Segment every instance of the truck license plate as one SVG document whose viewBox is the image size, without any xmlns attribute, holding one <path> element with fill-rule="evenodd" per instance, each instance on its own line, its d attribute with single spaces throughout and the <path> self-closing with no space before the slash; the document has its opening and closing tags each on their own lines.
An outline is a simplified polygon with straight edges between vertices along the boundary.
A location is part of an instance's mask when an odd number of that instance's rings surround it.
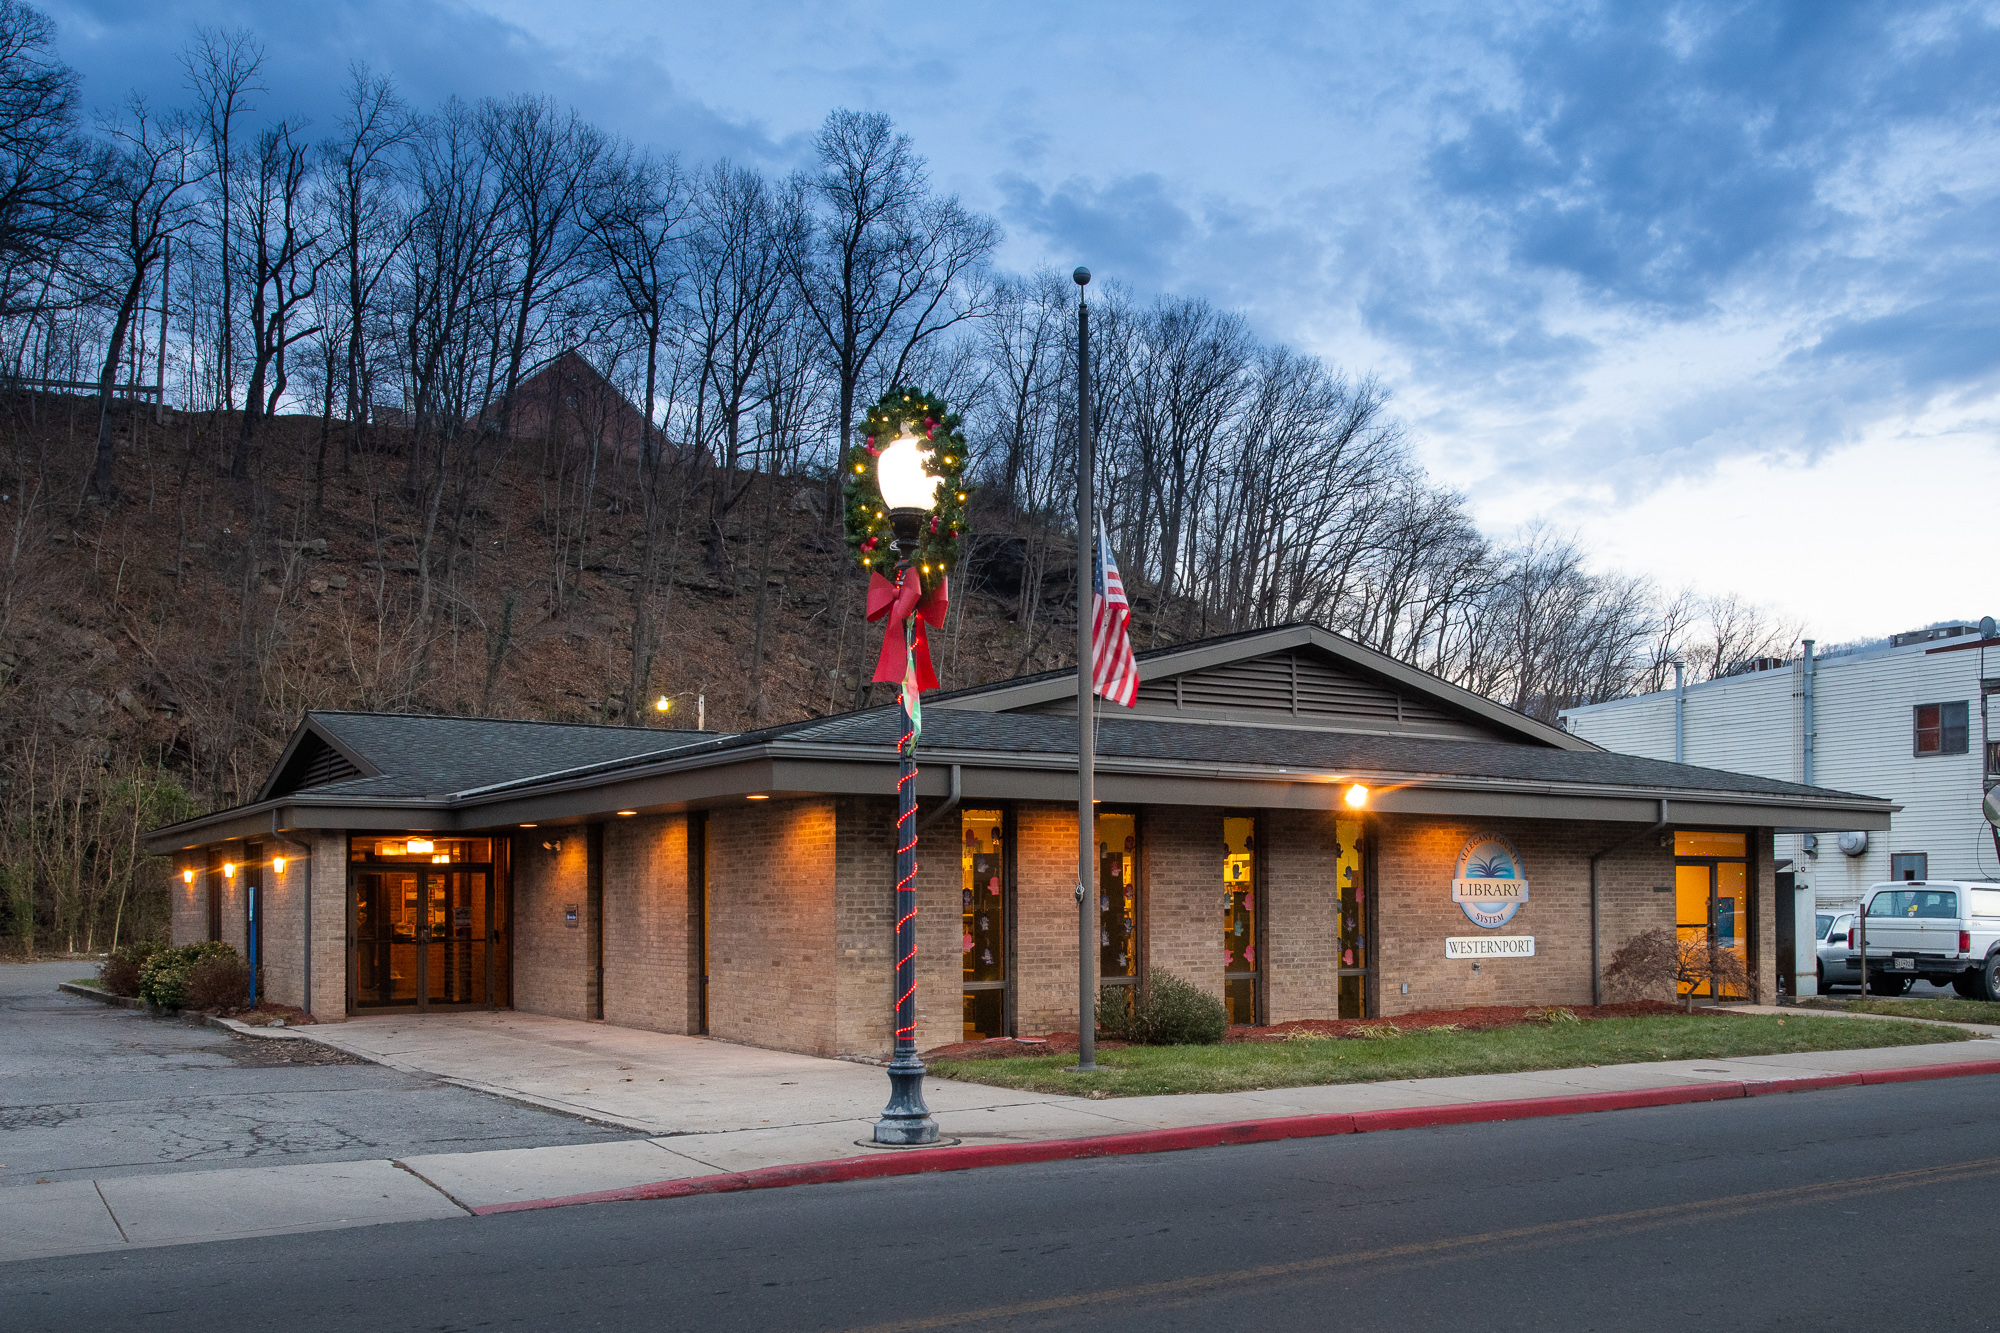
<svg viewBox="0 0 2000 1333">
<path fill-rule="evenodd" d="M 1893 960 L 1893 965 L 1895 970 L 1913 971 L 1915 967 L 1915 958 L 1898 957 Z"/>
</svg>

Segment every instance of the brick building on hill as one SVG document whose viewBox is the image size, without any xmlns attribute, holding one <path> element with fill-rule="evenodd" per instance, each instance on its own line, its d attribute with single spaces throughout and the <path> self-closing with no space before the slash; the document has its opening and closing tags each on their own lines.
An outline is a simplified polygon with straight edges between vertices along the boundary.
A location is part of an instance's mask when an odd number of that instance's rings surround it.
<svg viewBox="0 0 2000 1333">
<path fill-rule="evenodd" d="M 646 416 L 612 383 L 575 351 L 566 351 L 516 385 L 509 434 L 522 439 L 564 438 L 577 442 L 598 444 L 617 456 L 634 457 L 641 451 L 649 427 Z M 482 411 L 480 421 L 497 425 L 501 408 L 497 398 Z"/>
<path fill-rule="evenodd" d="M 255 943 L 267 995 L 330 1020 L 372 1013 L 500 1006 L 829 1055 L 883 1055 L 890 1044 L 896 711 L 876 709 L 734 734 L 354 713 L 308 713 L 255 802 L 154 831 L 147 846 L 177 861 L 173 938 Z M 1224 999 L 1235 1022 L 1386 1015 L 1467 1004 L 1589 1004 L 1611 950 L 1643 928 L 1675 926 L 1676 879 L 1703 875 L 1719 945 L 1743 956 L 1755 997 L 1772 997 L 1780 974 L 1772 858 L 1774 833 L 1888 827 L 1888 800 L 1609 752 L 1314 626 L 1296 625 L 1144 653 L 1136 709 L 1108 710 L 1098 726 L 1096 967 L 1107 985 L 1131 986 L 1161 967 Z M 933 697 L 924 713 L 919 850 L 919 1045 L 1072 1029 L 1077 1011 L 1074 675 L 1061 671 Z"/>
</svg>

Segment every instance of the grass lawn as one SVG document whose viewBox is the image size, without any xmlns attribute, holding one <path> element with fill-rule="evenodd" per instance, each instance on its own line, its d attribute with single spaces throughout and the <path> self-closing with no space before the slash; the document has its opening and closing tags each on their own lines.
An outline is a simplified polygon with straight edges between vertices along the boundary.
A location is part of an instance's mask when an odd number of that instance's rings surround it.
<svg viewBox="0 0 2000 1333">
<path fill-rule="evenodd" d="M 1913 998 L 1847 999 L 1817 997 L 1797 1002 L 1799 1007 L 1849 1011 L 1909 1018 L 1930 1019 L 1953 1022 L 1968 1022 L 2000 1026 L 2000 1004 L 1959 998 Z"/>
<path fill-rule="evenodd" d="M 1900 1046 L 1968 1040 L 1971 1033 L 1908 1023 L 1849 1023 L 1839 1019 L 1762 1015 L 1660 1015 L 1549 1025 L 1533 1023 L 1478 1032 L 1410 1031 L 1380 1040 L 1333 1039 L 1227 1043 L 1207 1046 L 1131 1047 L 1098 1053 L 1099 1071 L 1089 1075 L 1065 1073 L 1075 1055 L 934 1061 L 929 1068 L 938 1077 L 1044 1093 L 1103 1092 L 1115 1096 L 1200 1092 L 1221 1092 L 1483 1073 L 1513 1072 L 1642 1062 Z"/>
</svg>

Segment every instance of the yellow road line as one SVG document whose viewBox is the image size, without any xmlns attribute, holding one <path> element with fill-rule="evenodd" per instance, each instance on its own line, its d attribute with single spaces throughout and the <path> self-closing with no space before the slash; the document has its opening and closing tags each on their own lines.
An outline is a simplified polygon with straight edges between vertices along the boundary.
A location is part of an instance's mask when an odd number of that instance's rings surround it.
<svg viewBox="0 0 2000 1333">
<path fill-rule="evenodd" d="M 1706 1222 L 1768 1209 L 1826 1203 L 1852 1197 L 2000 1174 L 2000 1157 L 1845 1180 L 1709 1199 L 1274 1264 L 894 1322 L 853 1329 L 848 1333 L 913 1333 L 1102 1304 L 1130 1302 L 1386 1262 L 1441 1258 L 1462 1250 L 1499 1246 L 1526 1248 L 1558 1242 L 1585 1230 L 1597 1235 L 1619 1234 L 1696 1221 Z"/>
</svg>

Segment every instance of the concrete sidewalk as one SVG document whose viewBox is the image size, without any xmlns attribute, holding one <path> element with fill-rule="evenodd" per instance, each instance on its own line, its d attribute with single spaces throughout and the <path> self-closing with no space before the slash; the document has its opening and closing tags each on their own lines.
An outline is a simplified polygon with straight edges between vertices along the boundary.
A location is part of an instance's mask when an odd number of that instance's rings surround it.
<svg viewBox="0 0 2000 1333">
<path fill-rule="evenodd" d="M 886 1076 L 878 1067 L 520 1013 L 359 1020 L 310 1030 L 312 1039 L 412 1072 L 649 1133 L 650 1138 L 522 1149 L 424 1154 L 384 1161 L 282 1167 L 18 1187 L 0 1193 L 0 1260 L 470 1214 L 560 1198 L 606 1194 L 669 1182 L 763 1173 L 765 1183 L 783 1183 L 786 1168 L 897 1156 L 862 1144 L 887 1094 Z M 1488 1112 L 1473 1105 L 1583 1096 L 1575 1110 L 1602 1109 L 1602 1094 L 1686 1091 L 1752 1085 L 1766 1091 L 1870 1072 L 2000 1061 L 2000 1040 L 1935 1045 L 1209 1094 L 1104 1099 L 1030 1094 L 933 1079 L 925 1089 L 944 1136 L 962 1141 L 969 1165 L 999 1145 L 1050 1145 L 1208 1126 L 1460 1106 L 1484 1118 L 1508 1118 L 1505 1107 Z M 1544 1101 L 1538 1115 L 1562 1110 Z"/>
</svg>

